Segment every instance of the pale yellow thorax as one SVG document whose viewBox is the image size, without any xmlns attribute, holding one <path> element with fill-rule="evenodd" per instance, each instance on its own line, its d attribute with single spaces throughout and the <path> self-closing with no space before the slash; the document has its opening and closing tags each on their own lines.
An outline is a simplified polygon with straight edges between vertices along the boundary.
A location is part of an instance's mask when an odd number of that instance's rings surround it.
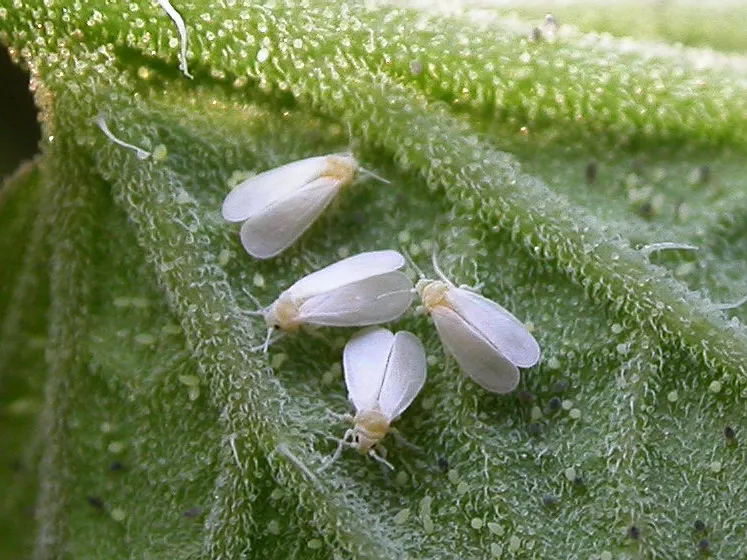
<svg viewBox="0 0 747 560">
<path fill-rule="evenodd" d="M 335 179 L 340 182 L 343 186 L 347 186 L 353 182 L 358 166 L 358 162 L 350 154 L 338 154 L 326 156 L 324 163 L 324 167 L 321 173 L 321 177 L 330 177 Z"/>
<path fill-rule="evenodd" d="M 298 319 L 300 304 L 292 299 L 287 294 L 281 294 L 281 296 L 274 302 L 265 315 L 265 322 L 269 328 L 279 328 L 284 331 L 295 331 L 300 328 L 301 323 Z"/>
<path fill-rule="evenodd" d="M 358 451 L 362 454 L 366 454 L 385 437 L 389 430 L 389 420 L 379 411 L 375 410 L 357 411 L 354 420 L 354 426 L 353 430 L 356 437 Z"/>
<path fill-rule="evenodd" d="M 438 280 L 434 280 L 420 279 L 416 285 L 416 289 L 426 310 L 429 312 L 435 307 L 441 305 L 451 307 L 444 297 L 449 289 L 449 285 L 442 281 Z"/>
</svg>

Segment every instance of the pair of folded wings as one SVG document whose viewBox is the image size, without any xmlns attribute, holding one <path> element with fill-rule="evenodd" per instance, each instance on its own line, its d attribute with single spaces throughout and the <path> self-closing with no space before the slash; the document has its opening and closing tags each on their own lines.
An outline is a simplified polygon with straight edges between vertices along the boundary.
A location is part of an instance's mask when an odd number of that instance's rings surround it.
<svg viewBox="0 0 747 560">
<path fill-rule="evenodd" d="M 319 216 L 335 197 L 345 183 L 336 177 L 320 175 L 325 170 L 327 156 L 318 156 L 297 161 L 260 174 L 246 180 L 232 191 L 223 202 L 222 215 L 229 222 L 244 222 L 240 234 L 242 244 L 249 254 L 256 258 L 269 258 L 278 254 L 294 243 Z"/>
</svg>

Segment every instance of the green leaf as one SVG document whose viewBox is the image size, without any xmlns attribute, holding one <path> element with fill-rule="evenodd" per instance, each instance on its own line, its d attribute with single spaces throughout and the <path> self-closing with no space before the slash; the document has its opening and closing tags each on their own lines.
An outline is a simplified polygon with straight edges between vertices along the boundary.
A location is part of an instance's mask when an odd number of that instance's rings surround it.
<svg viewBox="0 0 747 560">
<path fill-rule="evenodd" d="M 178 33 L 159 6 L 92 1 L 81 4 L 23 4 L 2 12 L 7 43 L 32 70 L 46 130 L 38 178 L 11 185 L 0 205 L 3 247 L 16 263 L 2 275 L 3 355 L 26 355 L 39 383 L 26 389 L 39 404 L 36 435 L 14 424 L 7 456 L 28 456 L 36 491 L 35 557 L 398 558 L 575 557 L 688 558 L 706 545 L 719 558 L 739 558 L 745 526 L 745 419 L 747 336 L 744 308 L 718 305 L 743 297 L 746 275 L 744 150 L 747 139 L 745 86 L 738 68 L 697 59 L 697 51 L 595 43 L 579 34 L 533 44 L 526 31 L 499 19 L 482 22 L 391 8 L 370 11 L 340 4 L 178 5 L 190 31 L 190 81 L 178 71 Z M 420 451 L 387 442 L 394 474 L 350 451 L 321 476 L 315 473 L 346 428 L 334 415 L 349 411 L 338 361 L 349 330 L 287 336 L 264 354 L 251 351 L 264 337 L 264 323 L 246 312 L 268 304 L 300 276 L 351 253 L 402 247 L 429 273 L 432 250 L 453 282 L 475 285 L 530 325 L 544 352 L 540 365 L 524 372 L 518 395 L 487 395 L 446 359 L 429 318 L 413 312 L 395 324 L 422 337 L 429 356 L 429 383 L 396 426 Z M 236 178 L 304 157 L 343 150 L 349 141 L 363 164 L 392 182 L 358 181 L 286 254 L 269 261 L 254 261 L 242 251 L 234 225 L 223 223 L 218 208 Z M 145 159 L 105 135 L 95 122 L 100 116 L 116 138 L 151 154 Z M 31 354 L 44 333 L 47 375 L 41 388 L 39 353 Z M 0 380 L 30 378 L 5 361 Z M 3 421 L 22 391 L 3 393 Z M 32 498 L 26 493 L 12 500 L 8 521 Z M 39 25 L 46 33 L 30 42 Z"/>
</svg>

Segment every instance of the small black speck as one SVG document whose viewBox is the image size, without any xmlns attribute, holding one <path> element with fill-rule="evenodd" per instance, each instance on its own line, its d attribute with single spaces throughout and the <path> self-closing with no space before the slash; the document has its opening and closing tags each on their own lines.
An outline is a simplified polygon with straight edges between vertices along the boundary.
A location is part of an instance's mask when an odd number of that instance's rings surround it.
<svg viewBox="0 0 747 560">
<path fill-rule="evenodd" d="M 542 30 L 538 27 L 534 27 L 531 32 L 530 37 L 531 41 L 536 43 L 541 41 L 543 37 Z"/>
<path fill-rule="evenodd" d="M 560 409 L 562 405 L 561 399 L 557 397 L 554 397 L 550 399 L 549 403 L 549 407 L 551 411 L 556 411 Z"/>
<path fill-rule="evenodd" d="M 702 520 L 698 519 L 694 522 L 693 526 L 695 531 L 701 533 L 705 532 L 706 527 L 704 522 Z"/>
<path fill-rule="evenodd" d="M 449 463 L 447 459 L 443 456 L 439 456 L 438 459 L 438 466 L 441 471 L 445 473 L 449 470 Z"/>
<path fill-rule="evenodd" d="M 709 540 L 704 538 L 705 539 L 701 539 L 698 543 L 698 549 L 701 554 L 708 554 L 710 550 L 710 544 Z"/>
<path fill-rule="evenodd" d="M 184 512 L 183 515 L 184 518 L 191 519 L 198 517 L 202 514 L 202 508 L 198 507 L 192 507 Z"/>
<path fill-rule="evenodd" d="M 724 428 L 724 436 L 726 440 L 727 445 L 736 445 L 737 443 L 735 430 L 732 427 L 728 426 Z"/>
<path fill-rule="evenodd" d="M 114 472 L 118 472 L 124 470 L 124 466 L 121 462 L 117 461 L 110 463 L 108 470 Z"/>
<path fill-rule="evenodd" d="M 576 476 L 573 481 L 573 485 L 577 488 L 581 488 L 585 487 L 585 481 L 582 476 Z"/>
<path fill-rule="evenodd" d="M 531 422 L 527 427 L 529 434 L 534 435 L 538 435 L 541 433 L 542 429 L 540 424 L 535 422 Z"/>
<path fill-rule="evenodd" d="M 523 390 L 518 392 L 517 396 L 520 402 L 524 404 L 533 404 L 536 399 L 534 395 L 529 391 Z"/>
<path fill-rule="evenodd" d="M 641 217 L 649 219 L 653 217 L 653 207 L 651 203 L 647 201 L 648 202 L 644 202 L 638 206 L 638 212 Z"/>
<path fill-rule="evenodd" d="M 597 175 L 598 166 L 596 160 L 592 159 L 587 165 L 585 169 L 585 176 L 587 184 L 592 184 L 596 181 Z"/>
<path fill-rule="evenodd" d="M 549 507 L 554 506 L 557 502 L 557 500 L 554 495 L 546 494 L 542 496 L 542 502 L 544 506 Z"/>
<path fill-rule="evenodd" d="M 93 496 L 88 496 L 86 499 L 89 505 L 96 509 L 101 510 L 103 510 L 105 506 L 104 502 L 100 498 Z"/>
<path fill-rule="evenodd" d="M 628 537 L 633 540 L 638 540 L 640 537 L 640 530 L 638 527 L 634 526 L 630 526 L 628 530 Z"/>
<path fill-rule="evenodd" d="M 569 382 L 564 380 L 556 382 L 553 386 L 553 392 L 558 393 L 562 393 L 568 390 L 570 386 Z"/>
</svg>

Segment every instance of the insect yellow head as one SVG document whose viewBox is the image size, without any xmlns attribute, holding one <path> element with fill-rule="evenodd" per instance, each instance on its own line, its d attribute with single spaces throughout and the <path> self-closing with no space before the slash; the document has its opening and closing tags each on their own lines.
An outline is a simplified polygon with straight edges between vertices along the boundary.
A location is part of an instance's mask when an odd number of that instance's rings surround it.
<svg viewBox="0 0 747 560">
<path fill-rule="evenodd" d="M 436 306 L 445 304 L 444 299 L 445 295 L 449 288 L 449 286 L 444 282 L 439 280 L 435 280 L 420 279 L 416 285 L 416 289 L 426 310 L 430 310 Z"/>
<path fill-rule="evenodd" d="M 361 454 L 365 454 L 385 437 L 389 430 L 389 420 L 380 412 L 376 410 L 359 411 L 354 418 L 355 423 L 354 430 L 358 450 Z"/>
<path fill-rule="evenodd" d="M 268 328 L 278 328 L 284 331 L 296 331 L 302 325 L 298 318 L 298 305 L 289 297 L 283 294 L 275 301 L 265 314 L 264 318 Z"/>
<path fill-rule="evenodd" d="M 324 161 L 324 168 L 320 176 L 334 178 L 342 184 L 347 185 L 353 182 L 358 166 L 357 160 L 350 153 L 342 153 L 327 156 Z"/>
</svg>

